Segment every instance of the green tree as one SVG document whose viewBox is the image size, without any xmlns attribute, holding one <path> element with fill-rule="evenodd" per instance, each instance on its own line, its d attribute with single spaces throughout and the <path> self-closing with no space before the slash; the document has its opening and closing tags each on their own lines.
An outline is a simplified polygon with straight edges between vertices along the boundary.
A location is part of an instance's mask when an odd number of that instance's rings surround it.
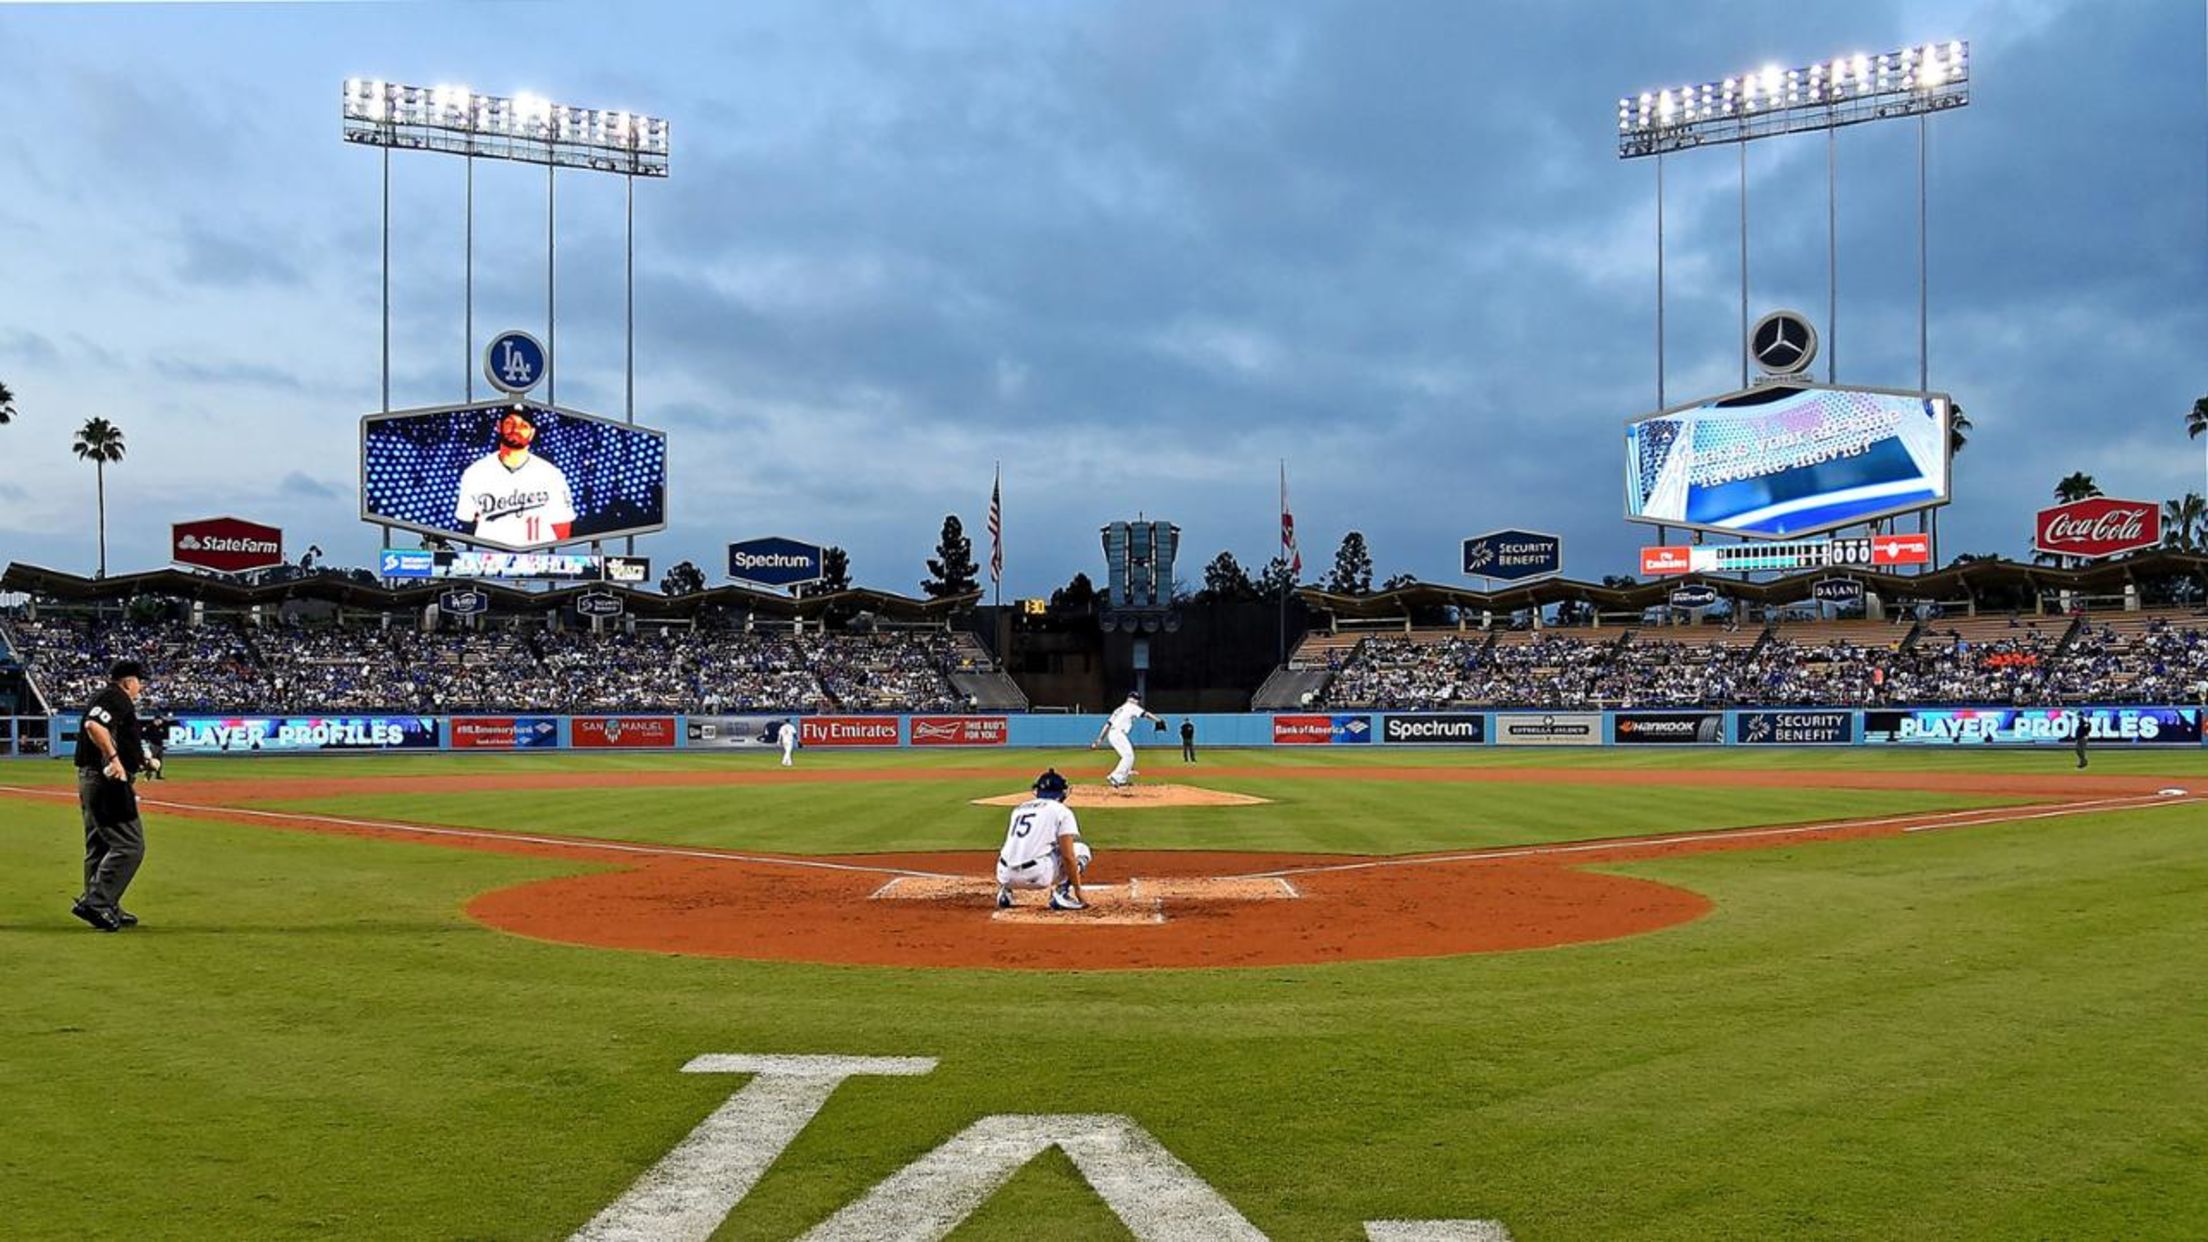
<svg viewBox="0 0 2208 1242">
<path fill-rule="evenodd" d="M 1413 573 L 1407 572 L 1402 572 L 1391 576 L 1381 583 L 1380 590 L 1385 592 L 1418 585 L 1419 581 Z"/>
<path fill-rule="evenodd" d="M 1371 557 L 1362 533 L 1354 530 L 1347 533 L 1337 551 L 1333 568 L 1326 581 L 1326 589 L 1331 593 L 1345 595 L 1363 595 L 1371 593 L 1373 568 Z"/>
<path fill-rule="evenodd" d="M 0 383 L 0 425 L 6 425 L 12 422 L 17 413 L 15 405 L 15 396 L 5 383 Z"/>
<path fill-rule="evenodd" d="M 2198 438 L 2208 431 L 2208 396 L 2203 396 L 2195 401 L 2186 416 L 2186 423 L 2189 438 Z"/>
<path fill-rule="evenodd" d="M 1202 593 L 1205 598 L 1218 601 L 1235 601 L 1253 599 L 1259 594 L 1257 585 L 1230 551 L 1222 551 L 1205 567 Z"/>
<path fill-rule="evenodd" d="M 2053 492 L 2059 502 L 2067 503 L 2104 495 L 2092 477 L 2082 472 L 2075 472 L 2058 482 Z"/>
<path fill-rule="evenodd" d="M 852 586 L 849 569 L 849 560 L 847 551 L 839 546 L 829 546 L 823 550 L 822 563 L 823 577 L 819 582 L 806 584 L 798 588 L 794 594 L 800 597 L 831 594 L 850 590 Z"/>
<path fill-rule="evenodd" d="M 1294 590 L 1297 585 L 1285 559 L 1276 555 L 1266 565 L 1256 581 L 1260 598 L 1271 599 L 1281 597 Z"/>
<path fill-rule="evenodd" d="M 2196 552 L 2204 547 L 2203 526 L 2208 524 L 2208 504 L 2199 493 L 2189 492 L 2183 497 L 2166 501 L 2163 507 L 2163 529 L 2162 544 L 2163 548 L 2187 552 Z"/>
<path fill-rule="evenodd" d="M 663 593 L 669 596 L 682 596 L 704 592 L 706 588 L 705 576 L 692 562 L 685 560 L 673 565 L 663 577 L 660 585 Z"/>
<path fill-rule="evenodd" d="M 944 598 L 967 594 L 978 589 L 978 566 L 973 560 L 971 542 L 964 534 L 961 520 L 956 515 L 946 515 L 935 556 L 926 562 L 930 577 L 921 582 L 922 589 L 931 598 Z"/>
<path fill-rule="evenodd" d="M 98 576 L 104 578 L 107 571 L 105 539 L 104 469 L 108 463 L 120 462 L 126 455 L 124 432 L 104 418 L 95 417 L 88 420 L 77 433 L 73 445 L 75 455 L 94 464 L 96 470 L 99 562 Z"/>
<path fill-rule="evenodd" d="M 1951 405 L 1949 440 L 1951 458 L 1961 453 L 1967 443 L 1968 435 L 1973 429 L 1973 424 L 1958 402 Z"/>
<path fill-rule="evenodd" d="M 1091 608 L 1096 600 L 1097 593 L 1093 583 L 1085 573 L 1078 572 L 1067 585 L 1054 591 L 1050 597 L 1048 606 L 1051 611 L 1078 612 Z"/>
</svg>

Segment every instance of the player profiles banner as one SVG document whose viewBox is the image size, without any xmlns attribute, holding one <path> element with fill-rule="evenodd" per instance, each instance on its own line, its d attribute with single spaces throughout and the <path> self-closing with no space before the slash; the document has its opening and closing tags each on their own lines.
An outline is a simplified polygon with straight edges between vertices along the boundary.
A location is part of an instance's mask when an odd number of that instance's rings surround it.
<svg viewBox="0 0 2208 1242">
<path fill-rule="evenodd" d="M 1864 742 L 1875 744 L 1939 746 L 1946 745 L 2071 745 L 2081 719 L 2089 730 L 2088 746 L 2176 745 L 2197 747 L 2203 741 L 2200 709 L 2171 707 L 2096 707 L 2092 708 L 2013 709 L 2009 708 L 1874 710 L 1864 713 Z"/>
<path fill-rule="evenodd" d="M 619 748 L 624 749 L 673 748 L 676 744 L 676 719 L 670 716 L 617 716 L 613 717 L 576 717 L 570 723 L 571 746 L 581 749 Z"/>
<path fill-rule="evenodd" d="M 780 748 L 779 734 L 783 727 L 795 727 L 795 717 L 778 715 L 742 715 L 738 716 L 690 716 L 685 719 L 685 743 L 692 748 Z"/>
<path fill-rule="evenodd" d="M 367 415 L 361 422 L 361 516 L 365 521 L 516 551 L 660 530 L 666 527 L 666 450 L 664 433 L 564 409 L 512 400 Z"/>
<path fill-rule="evenodd" d="M 984 746 L 999 747 L 1007 745 L 1009 732 L 1008 719 L 1003 716 L 913 716 L 910 721 L 910 741 L 913 746 Z"/>
<path fill-rule="evenodd" d="M 1476 714 L 1413 714 L 1383 716 L 1382 741 L 1392 744 L 1446 745 L 1484 745 L 1486 741 L 1486 721 L 1484 716 Z"/>
<path fill-rule="evenodd" d="M 1627 744 L 1721 745 L 1724 741 L 1724 718 L 1721 712 L 1650 712 L 1646 713 L 1618 714 L 1614 729 L 1616 743 Z"/>
<path fill-rule="evenodd" d="M 1500 713 L 1495 716 L 1495 739 L 1498 744 L 1516 746 L 1599 746 L 1603 739 L 1602 715 L 1598 712 L 1559 712 L 1555 713 Z"/>
<path fill-rule="evenodd" d="M 1936 393 L 1774 384 L 1680 406 L 1632 422 L 1626 429 L 1627 519 L 1657 525 L 1771 539 L 1810 535 L 1948 502 L 1950 398 Z"/>
<path fill-rule="evenodd" d="M 1735 717 L 1734 742 L 1744 745 L 1848 745 L 1855 741 L 1855 717 L 1853 712 L 1840 710 L 1818 711 L 1760 710 L 1739 712 Z"/>
<path fill-rule="evenodd" d="M 806 716 L 801 721 L 799 740 L 802 747 L 896 747 L 900 741 L 899 721 L 896 717 L 874 716 Z"/>
<path fill-rule="evenodd" d="M 496 717 L 453 717 L 449 723 L 449 744 L 453 749 L 486 750 L 550 749 L 558 746 L 558 720 L 548 716 L 500 716 Z"/>
<path fill-rule="evenodd" d="M 259 753 L 309 753 L 436 749 L 437 745 L 437 720 L 427 716 L 247 717 L 184 715 L 173 718 L 166 736 L 166 747 L 171 754 Z"/>
</svg>

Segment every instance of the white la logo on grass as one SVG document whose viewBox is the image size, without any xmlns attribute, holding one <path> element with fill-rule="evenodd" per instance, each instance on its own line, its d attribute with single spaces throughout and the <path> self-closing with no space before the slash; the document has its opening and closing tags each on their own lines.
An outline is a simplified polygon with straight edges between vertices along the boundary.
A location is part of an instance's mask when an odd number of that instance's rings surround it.
<svg viewBox="0 0 2208 1242">
<path fill-rule="evenodd" d="M 1109 1209 L 1140 1242 L 1266 1242 L 1263 1235 L 1198 1175 L 1131 1119 L 1114 1114 L 985 1116 L 805 1234 L 800 1242 L 933 1242 L 948 1235 L 1021 1168 L 1053 1146 L 1063 1151 Z M 616 1201 L 573 1235 L 571 1242 L 706 1242 L 846 1078 L 864 1075 L 915 1076 L 931 1072 L 937 1061 L 922 1057 L 756 1056 L 702 1055 L 682 1067 L 685 1073 L 746 1073 L 754 1076 Z M 1493 1221 L 1367 1221 L 1369 1242 L 1511 1242 L 1507 1229 Z"/>
</svg>

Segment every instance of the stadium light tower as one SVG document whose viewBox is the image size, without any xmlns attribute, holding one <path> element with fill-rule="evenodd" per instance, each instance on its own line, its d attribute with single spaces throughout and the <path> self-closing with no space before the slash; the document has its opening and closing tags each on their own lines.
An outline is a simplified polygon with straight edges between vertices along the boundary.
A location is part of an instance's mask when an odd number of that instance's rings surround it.
<svg viewBox="0 0 2208 1242">
<path fill-rule="evenodd" d="M 390 410 L 390 228 L 389 155 L 393 149 L 441 152 L 466 157 L 466 318 L 463 362 L 468 400 L 473 401 L 474 351 L 472 316 L 473 164 L 478 157 L 544 165 L 547 170 L 547 346 L 556 342 L 556 171 L 563 168 L 620 174 L 626 182 L 626 268 L 627 420 L 634 422 L 634 179 L 669 176 L 670 136 L 668 121 L 628 111 L 574 107 L 526 94 L 511 98 L 479 94 L 463 86 L 418 86 L 355 77 L 343 83 L 343 140 L 383 149 L 383 409 Z M 546 374 L 548 400 L 556 399 L 557 354 L 553 355 Z"/>
<path fill-rule="evenodd" d="M 1761 67 L 1719 80 L 1650 89 L 1617 99 L 1617 141 L 1620 160 L 1656 157 L 1656 408 L 1665 408 L 1664 156 L 1688 149 L 1730 143 L 1739 147 L 1739 243 L 1742 388 L 1748 387 L 1749 278 L 1747 144 L 1757 139 L 1820 131 L 1827 133 L 1828 231 L 1828 313 L 1823 340 L 1828 383 L 1837 383 L 1837 130 L 1879 120 L 1915 117 L 1918 121 L 1919 390 L 1929 389 L 1927 212 L 1928 124 L 1931 115 L 1970 103 L 1970 51 L 1968 41 L 1948 41 L 1873 55 L 1853 54 L 1794 68 Z"/>
</svg>

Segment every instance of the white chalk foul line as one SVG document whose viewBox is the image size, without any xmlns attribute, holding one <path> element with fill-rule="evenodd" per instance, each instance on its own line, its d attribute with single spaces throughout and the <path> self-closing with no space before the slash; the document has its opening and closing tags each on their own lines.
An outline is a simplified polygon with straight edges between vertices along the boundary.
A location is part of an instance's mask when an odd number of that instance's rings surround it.
<svg viewBox="0 0 2208 1242">
<path fill-rule="evenodd" d="M 960 876 L 912 869 L 832 862 L 816 859 L 753 855 L 700 849 L 483 830 L 437 827 L 393 821 L 367 820 L 289 811 L 268 811 L 229 806 L 141 799 L 142 806 L 207 814 L 305 822 L 391 833 L 492 842 L 514 842 L 638 856 L 683 858 L 899 877 L 952 879 Z M 28 787 L 0 786 L 0 793 L 75 799 L 72 792 Z"/>
<path fill-rule="evenodd" d="M 1373 869 L 1415 867 L 1461 862 L 1622 851 L 1646 847 L 1832 833 L 1901 824 L 1904 832 L 1990 825 L 2103 811 L 2142 809 L 2199 801 L 2200 797 L 2177 797 L 2155 794 L 2058 804 L 1984 808 L 1928 814 L 1898 815 L 1851 821 L 1835 821 L 1766 829 L 1715 830 L 1658 837 L 1621 838 L 1563 844 L 1497 848 L 1444 855 L 1430 855 L 1282 869 L 1229 878 L 1274 878 Z"/>
</svg>

